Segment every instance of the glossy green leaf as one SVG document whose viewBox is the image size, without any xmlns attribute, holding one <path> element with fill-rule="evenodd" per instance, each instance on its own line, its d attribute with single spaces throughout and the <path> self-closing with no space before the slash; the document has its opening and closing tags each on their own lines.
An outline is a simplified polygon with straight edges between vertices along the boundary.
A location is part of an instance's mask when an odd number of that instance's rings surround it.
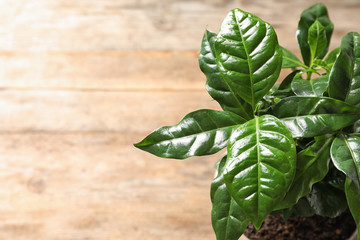
<svg viewBox="0 0 360 240">
<path fill-rule="evenodd" d="M 314 20 L 316 21 L 309 27 L 308 34 L 308 42 L 310 49 L 310 51 L 311 59 L 315 59 L 323 53 L 328 47 L 327 39 L 326 34 L 325 28 L 318 20 Z"/>
<path fill-rule="evenodd" d="M 313 184 L 320 181 L 327 175 L 329 167 L 330 153 L 330 148 L 333 138 L 328 136 L 323 136 L 318 138 L 317 138 L 315 142 L 309 147 L 303 150 L 297 154 L 296 171 L 294 179 L 290 188 L 285 197 L 282 201 L 278 206 L 279 209 L 285 208 L 289 208 L 297 203 L 299 199 L 306 195 L 311 191 Z"/>
<path fill-rule="evenodd" d="M 328 217 L 333 218 L 338 216 L 346 210 L 348 206 L 347 207 L 346 198 L 344 192 L 338 189 L 333 187 L 329 184 L 324 182 L 320 182 L 313 185 L 312 191 L 306 197 L 310 205 L 314 209 L 315 214 Z"/>
<path fill-rule="evenodd" d="M 218 173 L 211 185 L 211 192 L 212 210 L 211 215 L 212 221 L 212 225 L 216 235 L 216 240 L 238 240 L 245 230 L 249 223 L 249 219 L 242 211 L 237 203 L 233 200 L 228 191 L 225 184 L 223 176 L 223 168 L 226 162 L 227 156 L 224 156 L 220 161 L 217 169 Z"/>
<path fill-rule="evenodd" d="M 252 106 L 253 109 L 266 93 L 272 88 L 278 77 L 281 69 L 282 57 L 282 52 L 277 40 L 276 34 L 272 26 L 251 14 L 238 9 L 231 10 L 223 22 L 219 33 L 215 42 L 216 56 L 219 68 L 224 78 L 235 92 L 243 99 Z"/>
<path fill-rule="evenodd" d="M 183 159 L 192 156 L 207 155 L 217 152 L 225 147 L 234 128 L 247 121 L 236 114 L 229 112 L 203 109 L 187 114 L 176 126 L 165 126 L 154 131 L 143 140 L 135 145 L 137 147 L 143 150 L 164 158 L 170 158 Z"/>
<path fill-rule="evenodd" d="M 282 61 L 282 68 L 290 68 L 303 67 L 307 68 L 307 66 L 302 63 L 297 57 L 297 56 L 290 51 L 283 47 L 281 47 L 282 51 L 283 60 Z"/>
<path fill-rule="evenodd" d="M 358 231 L 360 226 L 360 134 L 350 134 L 348 135 L 341 135 L 335 139 L 332 145 L 331 150 L 331 157 L 335 167 L 346 175 L 345 187 L 345 191 L 348 204 L 351 212 L 354 218 L 357 225 Z"/>
<path fill-rule="evenodd" d="M 247 119 L 251 119 L 253 114 L 251 106 L 242 99 L 234 92 L 230 86 L 224 79 L 220 73 L 216 62 L 215 47 L 214 45 L 216 37 L 216 34 L 210 31 L 206 30 L 203 37 L 201 49 L 199 56 L 199 64 L 202 71 L 206 76 L 207 79 L 206 84 L 206 88 L 212 98 L 218 102 L 224 110 L 233 112 Z"/>
<path fill-rule="evenodd" d="M 324 75 L 317 78 L 310 80 L 305 80 L 297 78 L 292 81 L 291 87 L 293 92 L 298 96 L 318 97 L 322 97 L 323 95 L 326 91 L 328 87 L 329 82 L 328 77 L 328 75 Z"/>
<path fill-rule="evenodd" d="M 311 137 L 318 136 L 333 132 L 338 130 L 351 124 L 360 118 L 360 109 L 341 101 L 325 97 L 307 97 L 295 96 L 282 99 L 272 107 L 272 114 L 280 119 L 285 124 L 292 134 L 294 138 L 301 137 Z"/>
<path fill-rule="evenodd" d="M 309 66 L 311 62 L 311 56 L 310 47 L 308 42 L 309 28 L 313 25 L 316 20 L 325 28 L 327 43 L 326 48 L 320 53 L 315 57 L 321 59 L 326 55 L 328 48 L 333 30 L 333 25 L 328 16 L 327 10 L 324 4 L 316 4 L 302 12 L 298 26 L 298 29 L 296 34 L 298 43 L 300 48 L 303 59 L 305 64 Z"/>
<path fill-rule="evenodd" d="M 357 227 L 358 234 L 357 238 L 360 239 L 360 184 L 353 181 L 348 178 L 346 178 L 345 185 L 345 191 L 348 205 Z"/>
<path fill-rule="evenodd" d="M 341 135 L 335 139 L 331 147 L 331 157 L 334 165 L 337 169 L 345 174 L 350 179 L 355 182 L 360 182 L 360 134 L 351 134 L 347 135 Z"/>
<path fill-rule="evenodd" d="M 360 33 L 349 33 L 342 39 L 341 44 L 341 50 L 336 60 L 330 73 L 329 82 L 329 96 L 346 102 L 353 105 L 360 106 Z"/>
<path fill-rule="evenodd" d="M 283 198 L 289 188 L 295 174 L 296 156 L 296 150 L 294 141 L 288 129 L 275 117 L 269 115 L 265 115 L 261 117 L 257 117 L 238 127 L 236 129 L 231 136 L 228 146 L 228 157 L 224 171 L 224 178 L 227 188 L 244 213 L 250 218 L 256 228 L 259 228 L 266 217 Z"/>
</svg>

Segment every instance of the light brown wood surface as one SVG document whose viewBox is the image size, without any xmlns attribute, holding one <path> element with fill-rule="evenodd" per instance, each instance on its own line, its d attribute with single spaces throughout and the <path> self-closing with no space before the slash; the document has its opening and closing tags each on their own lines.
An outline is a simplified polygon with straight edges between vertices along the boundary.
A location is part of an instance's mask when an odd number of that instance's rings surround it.
<svg viewBox="0 0 360 240">
<path fill-rule="evenodd" d="M 253 13 L 273 24 L 278 34 L 279 42 L 284 46 L 298 53 L 295 38 L 297 23 L 301 11 L 316 1 L 212 0 L 193 1 L 187 0 L 5 0 L 0 2 L 0 218 L 0 239 L 23 240 L 166 240 L 206 240 L 215 239 L 211 226 L 209 188 L 214 173 L 213 164 L 221 155 L 193 158 L 184 161 L 161 159 L 136 149 L 131 145 L 159 126 L 176 124 L 187 112 L 202 108 L 219 109 L 218 105 L 209 97 L 204 88 L 205 79 L 198 68 L 197 57 L 203 32 L 207 27 L 216 32 L 228 10 L 237 7 Z M 334 36 L 331 46 L 338 46 L 343 35 L 350 31 L 360 32 L 360 4 L 357 0 L 325 1 L 335 26 Z"/>
</svg>

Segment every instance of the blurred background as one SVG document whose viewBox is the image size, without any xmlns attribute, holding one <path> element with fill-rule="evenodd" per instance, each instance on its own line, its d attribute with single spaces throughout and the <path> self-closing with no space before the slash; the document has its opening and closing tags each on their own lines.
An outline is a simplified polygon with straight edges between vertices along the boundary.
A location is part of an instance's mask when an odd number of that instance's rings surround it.
<svg viewBox="0 0 360 240">
<path fill-rule="evenodd" d="M 224 17 L 231 8 L 237 7 L 252 13 L 271 23 L 277 32 L 280 44 L 299 55 L 295 35 L 300 12 L 318 1 L 289 0 L 57 0 L 0 0 L 0 217 L 0 239 L 23 240 L 96 240 L 100 239 L 113 240 L 160 240 L 164 239 L 181 240 L 214 240 L 210 217 L 211 206 L 209 194 L 211 181 L 214 174 L 213 165 L 221 155 L 193 158 L 181 161 L 158 158 L 134 148 L 132 144 L 139 141 L 152 130 L 161 126 L 176 124 L 188 112 L 202 108 L 220 109 L 205 91 L 205 78 L 198 68 L 197 57 L 205 27 L 217 32 Z M 330 49 L 338 46 L 343 35 L 350 31 L 360 32 L 360 0 L 325 1 L 335 28 Z"/>
</svg>

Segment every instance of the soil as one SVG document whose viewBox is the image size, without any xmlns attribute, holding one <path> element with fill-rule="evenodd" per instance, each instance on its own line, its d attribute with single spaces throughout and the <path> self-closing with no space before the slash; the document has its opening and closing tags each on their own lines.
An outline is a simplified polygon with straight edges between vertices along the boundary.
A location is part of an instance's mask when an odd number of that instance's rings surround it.
<svg viewBox="0 0 360 240">
<path fill-rule="evenodd" d="M 329 240 L 344 240 L 350 237 L 355 230 L 356 226 L 352 217 L 348 210 L 341 215 L 335 218 L 329 218 L 316 215 L 312 217 L 292 216 L 285 222 L 282 215 L 275 215 L 277 216 L 270 215 L 264 222 L 259 231 L 255 229 L 251 222 L 244 234 L 247 237 L 252 240 Z"/>
</svg>

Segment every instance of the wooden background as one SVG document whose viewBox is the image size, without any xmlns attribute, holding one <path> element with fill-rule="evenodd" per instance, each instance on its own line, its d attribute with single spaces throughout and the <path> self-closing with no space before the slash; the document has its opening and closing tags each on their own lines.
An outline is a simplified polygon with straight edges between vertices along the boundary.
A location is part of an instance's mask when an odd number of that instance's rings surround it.
<svg viewBox="0 0 360 240">
<path fill-rule="evenodd" d="M 215 239 L 211 226 L 209 189 L 213 174 L 213 163 L 222 155 L 194 158 L 182 161 L 161 159 L 136 149 L 131 145 L 159 126 L 175 124 L 188 112 L 201 108 L 218 108 L 217 104 L 209 97 L 204 88 L 205 79 L 198 68 L 197 57 L 203 32 L 206 27 L 216 32 L 228 10 L 238 7 L 255 14 L 272 24 L 277 31 L 280 44 L 298 53 L 295 37 L 297 22 L 301 11 L 317 1 L 288 0 L 97 0 L 0 0 L 0 216 L 0 239 L 25 240 L 96 240 L 101 239 L 116 240 L 206 240 Z M 332 0 L 326 1 L 335 29 L 332 47 L 339 45 L 341 37 L 349 31 L 360 31 L 360 0 Z"/>
</svg>

